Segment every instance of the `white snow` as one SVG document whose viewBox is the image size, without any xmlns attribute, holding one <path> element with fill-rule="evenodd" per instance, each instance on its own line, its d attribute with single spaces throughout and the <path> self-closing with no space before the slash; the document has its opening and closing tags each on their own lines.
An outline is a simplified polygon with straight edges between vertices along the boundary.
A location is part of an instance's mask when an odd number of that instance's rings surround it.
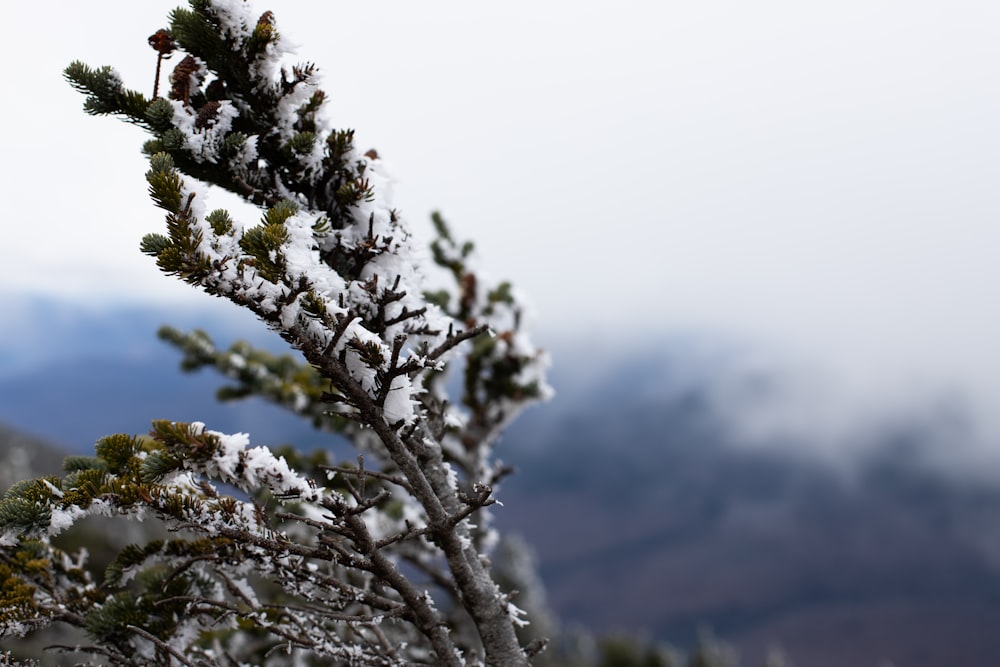
<svg viewBox="0 0 1000 667">
<path fill-rule="evenodd" d="M 239 116 L 239 111 L 229 99 L 220 102 L 218 114 L 203 127 L 196 127 L 197 115 L 193 109 L 179 100 L 171 101 L 174 108 L 173 125 L 183 132 L 185 139 L 184 148 L 191 152 L 193 158 L 198 162 L 218 163 L 220 149 L 227 133 L 231 130 L 233 120 Z M 248 160 L 251 152 L 256 152 L 256 148 L 249 149 L 244 147 Z M 207 72 L 203 63 L 202 71 Z"/>
<path fill-rule="evenodd" d="M 91 513 L 77 506 L 71 506 L 65 509 L 57 508 L 52 508 L 50 524 L 47 532 L 51 536 L 56 535 L 75 524 L 75 522 Z"/>
<path fill-rule="evenodd" d="M 256 23 L 256 19 L 250 12 L 251 4 L 243 0 L 212 0 L 211 5 L 226 34 L 235 39 L 241 40 L 249 37 Z"/>
</svg>

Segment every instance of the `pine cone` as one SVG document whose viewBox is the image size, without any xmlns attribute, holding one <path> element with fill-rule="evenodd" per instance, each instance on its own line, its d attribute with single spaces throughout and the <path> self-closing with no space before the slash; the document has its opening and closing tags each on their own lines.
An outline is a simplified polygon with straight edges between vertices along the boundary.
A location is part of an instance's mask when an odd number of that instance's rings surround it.
<svg viewBox="0 0 1000 667">
<path fill-rule="evenodd" d="M 170 55 L 177 47 L 176 43 L 173 39 L 169 31 L 165 29 L 160 29 L 148 38 L 148 42 L 153 49 L 157 51 L 160 55 L 165 57 Z"/>
<path fill-rule="evenodd" d="M 221 106 L 220 102 L 216 101 L 209 101 L 203 105 L 201 109 L 198 112 L 195 122 L 195 128 L 204 128 L 211 124 L 218 115 L 219 110 Z"/>
<path fill-rule="evenodd" d="M 184 58 L 174 69 L 170 77 L 172 86 L 170 96 L 171 99 L 183 101 L 185 105 L 189 103 L 191 91 L 191 79 L 192 75 L 199 71 L 200 67 L 196 59 L 189 55 Z"/>
</svg>

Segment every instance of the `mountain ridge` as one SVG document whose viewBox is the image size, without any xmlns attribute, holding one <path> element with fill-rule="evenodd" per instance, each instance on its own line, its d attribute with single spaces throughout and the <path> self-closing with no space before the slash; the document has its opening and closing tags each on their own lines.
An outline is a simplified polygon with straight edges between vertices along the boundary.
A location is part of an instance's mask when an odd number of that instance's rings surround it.
<svg viewBox="0 0 1000 667">
<path fill-rule="evenodd" d="M 937 474 L 920 455 L 937 436 L 932 422 L 918 420 L 869 435 L 876 443 L 855 456 L 849 474 L 809 455 L 810 441 L 748 445 L 717 399 L 719 382 L 729 382 L 725 356 L 692 356 L 689 338 L 672 347 L 669 338 L 621 357 L 623 362 L 580 374 L 587 360 L 566 357 L 552 369 L 557 398 L 548 405 L 531 408 L 503 435 L 497 455 L 519 470 L 497 490 L 504 506 L 495 512 L 499 528 L 523 534 L 537 551 L 552 605 L 567 624 L 580 623 L 602 632 L 625 630 L 689 646 L 705 626 L 738 646 L 750 665 L 772 645 L 782 644 L 798 667 L 874 666 L 882 659 L 899 667 L 988 666 L 1000 647 L 1000 580 L 999 487 Z M 218 405 L 213 392 L 226 380 L 210 372 L 178 373 L 179 355 L 163 343 L 143 344 L 143 354 L 118 355 L 123 340 L 152 336 L 154 313 L 138 310 L 91 327 L 99 318 L 61 319 L 60 337 L 74 342 L 49 361 L 41 355 L 27 367 L 0 372 L 0 421 L 49 439 L 74 452 L 89 452 L 94 439 L 111 432 L 145 432 L 152 418 L 203 421 L 218 431 L 249 431 L 254 442 L 315 447 L 331 441 L 303 420 L 259 400 Z M 238 338 L 246 327 L 196 316 L 191 323 L 227 339 Z M 114 345 L 100 332 L 107 326 L 117 329 Z M 0 335 L 0 348 L 10 357 L 18 354 Z M 771 380 L 763 375 L 753 380 L 766 387 Z"/>
</svg>

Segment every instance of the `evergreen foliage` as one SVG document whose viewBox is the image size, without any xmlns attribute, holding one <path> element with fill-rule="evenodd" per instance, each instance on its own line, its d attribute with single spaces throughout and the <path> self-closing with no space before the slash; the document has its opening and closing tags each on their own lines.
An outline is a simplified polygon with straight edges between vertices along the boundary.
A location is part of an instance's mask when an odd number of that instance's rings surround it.
<svg viewBox="0 0 1000 667">
<path fill-rule="evenodd" d="M 522 305 L 510 283 L 490 284 L 475 272 L 472 244 L 457 241 L 439 215 L 431 255 L 454 285 L 431 293 L 425 284 L 423 255 L 399 213 L 387 205 L 389 181 L 377 152 L 356 150 L 352 131 L 331 128 L 315 64 L 291 64 L 272 12 L 254 18 L 242 0 L 193 0 L 148 40 L 158 59 L 152 97 L 126 88 L 114 69 L 73 62 L 64 72 L 71 85 L 86 95 L 86 113 L 118 116 L 147 130 L 149 196 L 165 215 L 165 230 L 145 235 L 140 248 L 166 273 L 248 309 L 297 351 L 297 356 L 274 356 L 241 343 L 220 351 L 205 332 L 160 331 L 183 352 L 183 368 L 215 367 L 234 382 L 219 393 L 224 400 L 260 395 L 349 440 L 359 450 L 356 461 L 337 463 L 328 456 L 251 445 L 249 435 L 218 433 L 197 422 L 154 421 L 148 436 L 110 435 L 97 442 L 94 455 L 67 458 L 63 475 L 16 483 L 0 500 L 0 637 L 17 637 L 57 622 L 84 630 L 89 642 L 72 648 L 101 664 L 140 665 L 296 664 L 395 665 L 525 665 L 545 641 L 516 633 L 527 620 L 493 578 L 489 556 L 498 539 L 489 517 L 496 484 L 508 471 L 491 454 L 499 432 L 524 406 L 547 397 L 546 357 L 522 332 Z M 86 552 L 63 553 L 51 538 L 91 514 L 163 522 L 171 537 L 125 547 L 100 577 L 85 569 Z M 226 210 L 205 210 L 206 185 L 230 190 L 261 209 L 258 223 L 235 220 Z M 462 368 L 462 396 L 449 401 L 443 379 L 452 367 Z M 174 57 L 167 98 L 159 96 L 160 67 Z"/>
</svg>

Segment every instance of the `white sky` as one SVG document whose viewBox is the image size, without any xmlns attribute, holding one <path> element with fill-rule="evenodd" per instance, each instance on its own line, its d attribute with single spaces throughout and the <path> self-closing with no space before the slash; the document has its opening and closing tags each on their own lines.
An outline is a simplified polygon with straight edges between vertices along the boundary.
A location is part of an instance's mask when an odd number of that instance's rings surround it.
<svg viewBox="0 0 1000 667">
<path fill-rule="evenodd" d="M 421 228 L 431 209 L 441 207 L 458 232 L 474 237 L 492 274 L 512 278 L 533 298 L 543 329 L 588 336 L 699 329 L 750 340 L 839 370 L 850 382 L 868 387 L 926 384 L 968 391 L 993 413 L 1000 413 L 1000 315 L 1000 194 L 1000 2 L 868 0 L 762 2 L 512 1 L 491 4 L 452 1 L 327 2 L 276 0 L 255 7 L 274 10 L 281 32 L 301 45 L 300 56 L 321 66 L 337 124 L 356 128 L 360 147 L 376 147 L 400 178 L 395 203 Z M 5 9 L 6 34 L 0 45 L 5 71 L 0 177 L 4 206 L 0 275 L 7 293 L 33 289 L 100 301 L 196 299 L 190 287 L 160 275 L 136 247 L 142 235 L 163 225 L 146 195 L 141 131 L 116 120 L 84 116 L 81 97 L 61 80 L 61 69 L 73 59 L 116 66 L 129 86 L 150 91 L 156 54 L 145 43 L 176 3 L 97 0 L 84 3 L 15 3 Z"/>
</svg>

